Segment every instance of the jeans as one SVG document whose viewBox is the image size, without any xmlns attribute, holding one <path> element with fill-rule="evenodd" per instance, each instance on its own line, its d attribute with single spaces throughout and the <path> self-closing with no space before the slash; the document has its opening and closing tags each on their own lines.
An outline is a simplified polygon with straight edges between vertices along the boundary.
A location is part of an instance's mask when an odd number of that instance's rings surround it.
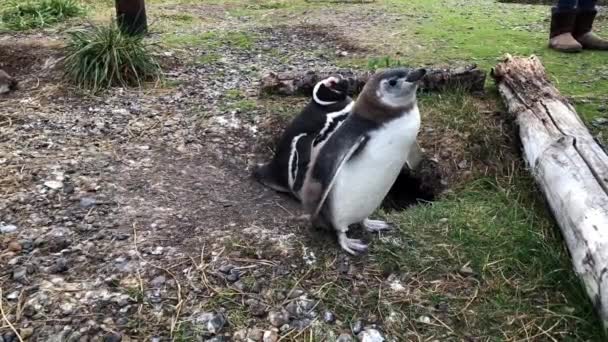
<svg viewBox="0 0 608 342">
<path fill-rule="evenodd" d="M 596 0 L 558 0 L 557 3 L 557 10 L 573 10 L 577 8 L 581 10 L 594 10 L 596 6 Z"/>
</svg>

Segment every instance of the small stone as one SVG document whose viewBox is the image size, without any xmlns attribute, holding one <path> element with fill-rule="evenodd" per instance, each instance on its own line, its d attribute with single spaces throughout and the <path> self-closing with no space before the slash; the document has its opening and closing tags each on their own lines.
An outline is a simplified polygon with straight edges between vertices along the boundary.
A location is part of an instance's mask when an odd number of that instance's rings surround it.
<svg viewBox="0 0 608 342">
<path fill-rule="evenodd" d="M 302 319 L 300 319 L 292 321 L 291 325 L 294 329 L 301 330 L 307 329 L 307 328 L 311 326 L 312 322 L 310 319 L 304 318 Z"/>
<path fill-rule="evenodd" d="M 340 335 L 339 336 L 336 340 L 336 342 L 353 342 L 353 338 L 348 334 L 344 333 Z"/>
<path fill-rule="evenodd" d="M 332 312 L 328 311 L 325 311 L 323 315 L 323 318 L 326 323 L 333 323 L 335 320 L 335 316 Z"/>
<path fill-rule="evenodd" d="M 22 339 L 26 340 L 30 338 L 33 334 L 34 333 L 34 329 L 30 327 L 26 328 L 24 328 L 20 329 L 19 333 Z"/>
<path fill-rule="evenodd" d="M 363 322 L 359 320 L 353 324 L 351 329 L 354 334 L 356 335 L 360 333 L 363 329 Z"/>
<path fill-rule="evenodd" d="M 608 125 L 608 118 L 599 117 L 601 118 L 597 118 L 593 120 L 592 120 L 591 124 L 594 126 L 599 127 L 599 126 Z"/>
<path fill-rule="evenodd" d="M 250 313 L 254 316 L 260 317 L 265 315 L 266 313 L 266 307 L 258 301 L 254 299 L 248 299 L 246 302 L 249 308 Z"/>
<path fill-rule="evenodd" d="M 66 194 L 70 194 L 74 193 L 75 189 L 74 185 L 72 184 L 65 184 L 63 188 L 63 192 Z"/>
<path fill-rule="evenodd" d="M 63 314 L 63 315 L 67 316 L 72 314 L 74 310 L 74 304 L 67 302 L 60 304 L 60 308 Z"/>
<path fill-rule="evenodd" d="M 441 223 L 447 223 L 449 221 L 448 218 L 442 218 L 438 221 Z"/>
<path fill-rule="evenodd" d="M 426 316 L 423 315 L 418 318 L 418 321 L 422 323 L 429 324 L 431 323 L 431 321 L 430 317 Z"/>
<path fill-rule="evenodd" d="M 381 333 L 378 330 L 374 329 L 366 329 L 365 331 L 361 332 L 358 336 L 359 340 L 362 342 L 382 342 L 385 340 Z"/>
<path fill-rule="evenodd" d="M 67 259 L 66 259 L 62 257 L 62 258 L 57 259 L 57 260 L 53 266 L 51 266 L 50 271 L 52 273 L 62 273 L 67 272 L 69 268 Z"/>
<path fill-rule="evenodd" d="M 88 197 L 84 197 L 80 199 L 80 207 L 86 209 L 93 207 L 97 202 L 95 198 Z"/>
<path fill-rule="evenodd" d="M 11 241 L 8 245 L 8 250 L 15 253 L 20 253 L 22 249 L 22 248 L 21 244 L 16 241 Z"/>
<path fill-rule="evenodd" d="M 161 275 L 156 277 L 151 281 L 151 285 L 156 288 L 162 287 L 166 282 L 166 277 L 165 277 Z"/>
<path fill-rule="evenodd" d="M 238 270 L 234 269 L 232 269 L 226 277 L 226 281 L 227 280 L 230 282 L 236 282 L 238 279 L 239 281 L 240 273 Z"/>
<path fill-rule="evenodd" d="M 459 271 L 459 273 L 463 276 L 470 276 L 475 275 L 475 273 L 473 269 L 469 266 L 467 265 L 463 265 Z"/>
<path fill-rule="evenodd" d="M 280 312 L 273 311 L 269 313 L 268 318 L 268 319 L 273 326 L 278 328 L 287 323 L 288 323 L 288 318 L 286 318 L 284 314 Z"/>
<path fill-rule="evenodd" d="M 14 225 L 9 224 L 7 225 L 3 223 L 0 223 L 0 233 L 6 234 L 15 232 L 17 229 L 18 228 Z"/>
<path fill-rule="evenodd" d="M 233 268 L 234 270 L 234 266 L 229 264 L 225 264 L 221 266 L 220 266 L 218 270 L 223 273 L 228 274 Z"/>
<path fill-rule="evenodd" d="M 208 331 L 213 334 L 217 334 L 218 333 L 222 330 L 226 323 L 226 320 L 223 315 L 218 313 L 213 318 L 207 322 L 206 326 L 207 330 Z"/>
<path fill-rule="evenodd" d="M 106 342 L 120 342 L 122 341 L 122 337 L 120 334 L 112 333 L 105 336 L 104 337 L 103 341 Z"/>
<path fill-rule="evenodd" d="M 234 333 L 232 337 L 233 339 L 234 340 L 238 342 L 242 342 L 246 341 L 247 337 L 247 329 L 240 329 Z"/>
<path fill-rule="evenodd" d="M 290 330 L 291 328 L 289 324 L 283 324 L 285 325 L 281 326 L 279 330 L 282 332 L 286 332 Z"/>
<path fill-rule="evenodd" d="M 247 335 L 247 339 L 250 340 L 258 342 L 262 340 L 265 332 L 260 329 L 256 328 L 251 328 L 253 329 L 250 329 Z"/>
<path fill-rule="evenodd" d="M 57 190 L 63 188 L 63 184 L 61 181 L 57 181 L 51 180 L 52 181 L 48 181 L 44 182 L 44 185 L 49 188 L 55 190 Z"/>
<path fill-rule="evenodd" d="M 463 169 L 467 168 L 468 164 L 469 163 L 465 160 L 462 160 L 462 161 L 458 163 L 458 167 L 461 169 Z"/>
<path fill-rule="evenodd" d="M 82 338 L 82 334 L 80 332 L 76 331 L 75 331 L 67 338 L 67 342 L 78 342 Z"/>
<path fill-rule="evenodd" d="M 10 293 L 5 297 L 9 300 L 15 300 L 19 298 L 19 293 L 18 291 L 14 291 Z"/>
<path fill-rule="evenodd" d="M 277 332 L 272 330 L 273 331 L 265 331 L 263 337 L 263 342 L 276 342 L 278 339 L 278 334 Z"/>
<path fill-rule="evenodd" d="M 27 274 L 27 268 L 25 267 L 18 267 L 14 269 L 13 274 L 13 279 L 17 281 L 21 281 L 24 280 Z"/>
</svg>

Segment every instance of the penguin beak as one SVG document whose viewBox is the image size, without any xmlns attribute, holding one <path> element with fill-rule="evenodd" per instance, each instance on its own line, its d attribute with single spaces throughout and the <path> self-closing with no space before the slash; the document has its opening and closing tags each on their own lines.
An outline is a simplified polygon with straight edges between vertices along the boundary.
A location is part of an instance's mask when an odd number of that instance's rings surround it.
<svg viewBox="0 0 608 342">
<path fill-rule="evenodd" d="M 427 73 L 426 69 L 422 68 L 419 68 L 407 74 L 406 81 L 412 83 L 416 83 L 420 81 L 426 74 Z"/>
</svg>

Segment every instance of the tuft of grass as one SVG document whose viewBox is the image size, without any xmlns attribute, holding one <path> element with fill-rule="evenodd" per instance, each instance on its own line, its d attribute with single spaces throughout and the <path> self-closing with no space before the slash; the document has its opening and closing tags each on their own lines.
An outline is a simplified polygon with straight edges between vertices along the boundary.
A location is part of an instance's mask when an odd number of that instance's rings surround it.
<svg viewBox="0 0 608 342">
<path fill-rule="evenodd" d="M 146 43 L 142 36 L 132 36 L 123 34 L 113 20 L 108 26 L 94 26 L 88 29 L 69 32 L 69 38 L 66 48 L 67 52 L 65 62 L 65 75 L 80 87 L 96 91 L 114 86 L 140 86 L 147 81 L 158 81 L 161 76 L 161 68 L 153 56 L 154 45 Z"/>
<path fill-rule="evenodd" d="M 14 30 L 26 30 L 36 28 L 46 27 L 56 23 L 61 22 L 69 18 L 78 16 L 83 14 L 84 10 L 76 0 L 29 0 L 23 1 L 11 0 L 3 11 L 1 17 L 3 25 L 9 29 Z"/>
</svg>

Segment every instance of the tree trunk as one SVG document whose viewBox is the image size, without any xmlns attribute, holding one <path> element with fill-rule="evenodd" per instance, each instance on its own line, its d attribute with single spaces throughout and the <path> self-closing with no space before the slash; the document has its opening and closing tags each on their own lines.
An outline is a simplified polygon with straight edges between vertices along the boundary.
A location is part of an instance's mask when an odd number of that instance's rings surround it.
<svg viewBox="0 0 608 342">
<path fill-rule="evenodd" d="M 292 95 L 311 96 L 315 84 L 319 81 L 331 75 L 339 74 L 348 79 L 350 84 L 351 95 L 359 93 L 369 78 L 374 73 L 366 71 L 338 70 L 334 72 L 325 72 L 309 71 L 305 73 L 279 73 L 269 72 L 262 78 L 261 85 L 261 93 L 269 95 Z M 422 80 L 420 88 L 427 91 L 441 91 L 458 88 L 470 92 L 483 92 L 486 78 L 486 72 L 477 68 L 474 64 L 469 66 L 449 69 L 429 69 L 427 73 Z"/>
<path fill-rule="evenodd" d="M 564 237 L 572 258 L 574 269 L 584 284 L 591 300 L 597 309 L 605 327 L 608 327 L 608 155 L 597 143 L 578 116 L 574 108 L 548 80 L 543 66 L 535 56 L 528 58 L 515 58 L 508 56 L 492 72 L 500 93 L 511 114 L 515 116 L 518 125 L 525 159 L 540 188 L 544 194 Z"/>
<path fill-rule="evenodd" d="M 145 7 L 145 0 L 116 0 L 115 3 L 116 7 L 117 19 L 118 24 L 122 32 L 129 35 L 139 35 L 147 33 L 147 19 Z"/>
</svg>

